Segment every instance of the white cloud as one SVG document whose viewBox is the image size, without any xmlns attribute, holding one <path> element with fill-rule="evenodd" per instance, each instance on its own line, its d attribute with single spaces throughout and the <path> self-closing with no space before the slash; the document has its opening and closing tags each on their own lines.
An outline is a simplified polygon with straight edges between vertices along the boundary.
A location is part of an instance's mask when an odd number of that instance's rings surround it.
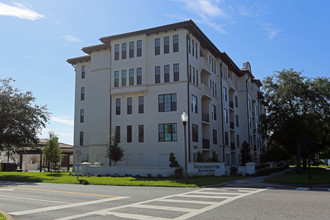
<svg viewBox="0 0 330 220">
<path fill-rule="evenodd" d="M 63 38 L 64 39 L 68 41 L 76 43 L 81 42 L 82 42 L 80 39 L 75 37 L 71 35 L 64 35 Z"/>
<path fill-rule="evenodd" d="M 214 19 L 219 18 L 226 18 L 228 17 L 224 11 L 220 8 L 218 4 L 219 4 L 220 0 L 173 0 L 176 2 L 182 3 L 182 8 L 187 11 L 196 15 L 199 17 L 195 22 L 200 23 L 208 26 L 224 34 L 228 34 L 228 33 L 224 28 L 225 24 L 220 24 L 214 21 Z"/>
<path fill-rule="evenodd" d="M 225 16 L 225 14 L 223 10 L 219 8 L 217 4 L 219 1 L 205 0 L 177 0 L 177 2 L 180 2 L 184 4 L 184 9 L 195 14 L 197 14 L 202 17 L 205 16 L 213 17 L 220 16 Z"/>
<path fill-rule="evenodd" d="M 74 121 L 69 119 L 66 118 L 68 117 L 51 117 L 51 121 L 53 121 L 68 125 L 72 126 L 74 125 Z"/>
<path fill-rule="evenodd" d="M 251 5 L 247 6 L 246 5 L 242 5 L 238 7 L 238 11 L 239 15 L 243 16 L 252 17 L 259 17 L 268 14 L 267 9 L 266 10 L 267 6 L 268 5 L 256 4 L 255 5 Z"/>
<path fill-rule="evenodd" d="M 262 22 L 257 22 L 261 27 L 261 29 L 265 31 L 267 36 L 267 39 L 271 41 L 272 40 L 278 36 L 281 31 L 282 33 L 282 30 L 277 28 L 272 25 L 268 23 Z"/>
<path fill-rule="evenodd" d="M 18 3 L 14 3 L 14 6 L 8 5 L 9 4 L 0 3 L 0 16 L 12 16 L 23 19 L 30 20 L 36 20 L 42 18 L 44 18 L 44 16 L 30 9 L 29 9 L 23 5 Z"/>
</svg>

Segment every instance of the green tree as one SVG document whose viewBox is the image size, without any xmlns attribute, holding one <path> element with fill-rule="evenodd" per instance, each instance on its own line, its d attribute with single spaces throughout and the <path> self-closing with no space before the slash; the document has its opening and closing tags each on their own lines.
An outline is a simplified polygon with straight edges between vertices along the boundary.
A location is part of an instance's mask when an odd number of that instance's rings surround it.
<svg viewBox="0 0 330 220">
<path fill-rule="evenodd" d="M 329 102 L 330 94 L 329 90 L 330 86 L 329 78 L 317 78 L 313 79 L 302 76 L 301 72 L 297 72 L 292 69 L 279 71 L 274 76 L 265 78 L 263 88 L 266 113 L 262 118 L 262 122 L 259 128 L 260 133 L 268 139 L 268 148 L 281 147 L 285 148 L 287 154 L 296 156 L 297 160 L 297 171 L 299 172 L 301 168 L 301 158 L 306 166 L 306 158 L 311 156 L 314 152 L 321 151 L 329 146 L 329 115 L 330 107 Z"/>
<path fill-rule="evenodd" d="M 120 138 L 119 133 L 118 135 L 116 131 L 113 136 L 110 136 L 110 142 L 111 143 L 107 144 L 107 150 L 106 157 L 108 157 L 110 161 L 109 162 L 110 165 L 112 160 L 114 162 L 114 166 L 116 166 L 118 161 L 124 160 L 123 159 L 125 150 L 120 146 L 119 147 L 120 142 Z"/>
<path fill-rule="evenodd" d="M 6 150 L 8 157 L 14 153 L 27 147 L 32 147 L 37 145 L 39 141 L 37 135 L 39 132 L 46 124 L 49 119 L 49 113 L 46 106 L 41 106 L 34 104 L 35 100 L 31 92 L 24 93 L 9 84 L 13 81 L 12 77 L 8 79 L 0 79 L 0 151 Z"/>
<path fill-rule="evenodd" d="M 169 167 L 179 167 L 180 166 L 173 152 L 171 152 L 169 156 L 169 163 L 170 161 Z"/>
<path fill-rule="evenodd" d="M 242 144 L 241 153 L 241 164 L 244 166 L 246 163 L 251 162 L 250 146 L 248 142 L 244 141 Z"/>
<path fill-rule="evenodd" d="M 50 169 L 51 164 L 53 169 L 56 168 L 57 162 L 58 164 L 61 160 L 61 152 L 58 141 L 58 137 L 52 132 L 49 133 L 49 138 L 46 145 L 45 145 L 43 150 L 43 154 L 48 166 L 48 171 L 49 173 Z"/>
</svg>

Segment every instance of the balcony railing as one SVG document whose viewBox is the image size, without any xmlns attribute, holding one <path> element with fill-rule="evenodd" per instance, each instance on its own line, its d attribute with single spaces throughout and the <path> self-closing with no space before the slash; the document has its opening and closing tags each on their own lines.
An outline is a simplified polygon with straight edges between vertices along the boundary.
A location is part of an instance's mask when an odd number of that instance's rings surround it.
<svg viewBox="0 0 330 220">
<path fill-rule="evenodd" d="M 231 150 L 235 150 L 235 143 L 231 143 Z"/>
<path fill-rule="evenodd" d="M 233 109 L 234 108 L 234 104 L 233 101 L 229 101 L 229 107 Z"/>
<path fill-rule="evenodd" d="M 204 139 L 202 140 L 203 144 L 203 149 L 209 149 L 210 147 L 210 140 L 208 139 Z"/>
<path fill-rule="evenodd" d="M 203 112 L 202 113 L 202 121 L 207 122 L 209 122 L 209 113 Z"/>
<path fill-rule="evenodd" d="M 234 129 L 234 122 L 231 121 L 230 124 L 230 129 Z"/>
</svg>

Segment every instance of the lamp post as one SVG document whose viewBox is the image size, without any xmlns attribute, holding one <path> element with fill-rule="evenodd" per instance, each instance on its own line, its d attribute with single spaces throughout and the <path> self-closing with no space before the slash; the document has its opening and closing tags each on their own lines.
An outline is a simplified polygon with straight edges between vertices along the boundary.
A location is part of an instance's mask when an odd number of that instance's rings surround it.
<svg viewBox="0 0 330 220">
<path fill-rule="evenodd" d="M 186 135 L 186 126 L 188 119 L 188 114 L 187 116 L 186 112 L 183 112 L 181 116 L 181 120 L 183 124 L 184 128 L 184 155 L 185 171 L 185 184 L 189 183 L 188 182 L 188 178 L 187 163 L 187 152 Z"/>
</svg>

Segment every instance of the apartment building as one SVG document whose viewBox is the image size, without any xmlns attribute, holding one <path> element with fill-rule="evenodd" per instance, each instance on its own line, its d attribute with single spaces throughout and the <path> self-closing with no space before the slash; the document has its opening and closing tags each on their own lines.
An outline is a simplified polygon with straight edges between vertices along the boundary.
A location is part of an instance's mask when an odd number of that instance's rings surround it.
<svg viewBox="0 0 330 220">
<path fill-rule="evenodd" d="M 107 165 L 113 165 L 106 156 L 106 145 L 111 137 L 115 132 L 120 135 L 120 145 L 125 151 L 124 159 L 116 164 L 120 166 L 149 167 L 169 167 L 169 153 L 174 153 L 180 165 L 184 166 L 184 128 L 180 116 L 184 111 L 188 114 L 186 137 L 187 145 L 187 162 L 196 162 L 198 151 L 206 159 L 210 158 L 213 151 L 217 153 L 220 161 L 224 161 L 228 165 L 236 166 L 240 164 L 240 151 L 243 141 L 250 142 L 252 159 L 257 162 L 263 147 L 263 140 L 256 130 L 263 108 L 259 100 L 260 80 L 253 77 L 250 64 L 246 62 L 240 70 L 226 53 L 220 51 L 207 37 L 192 20 L 162 26 L 100 38 L 101 44 L 82 48 L 87 55 L 66 60 L 75 67 L 75 103 L 74 144 L 77 163 L 87 161 L 91 163 L 101 162 Z"/>
</svg>

